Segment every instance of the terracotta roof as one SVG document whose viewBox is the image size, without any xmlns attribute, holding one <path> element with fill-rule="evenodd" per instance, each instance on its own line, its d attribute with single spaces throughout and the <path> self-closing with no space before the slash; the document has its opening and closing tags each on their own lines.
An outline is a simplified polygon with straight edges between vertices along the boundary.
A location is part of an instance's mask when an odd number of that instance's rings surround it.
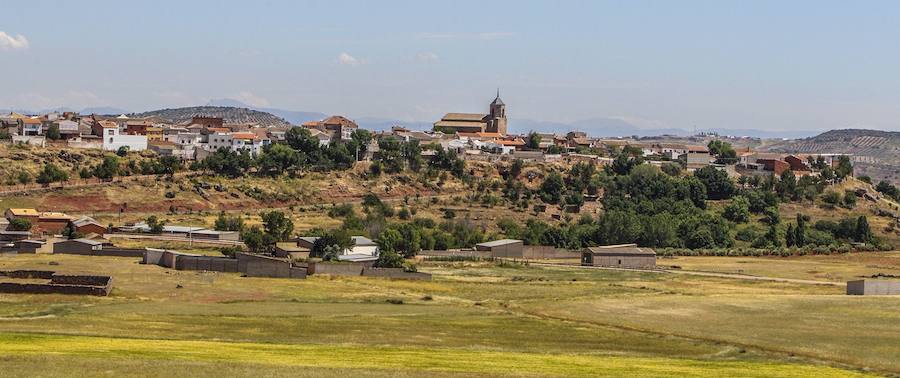
<svg viewBox="0 0 900 378">
<path fill-rule="evenodd" d="M 486 116 L 486 114 L 466 113 L 446 113 L 444 117 L 442 117 L 442 121 L 482 121 Z"/>
<path fill-rule="evenodd" d="M 211 132 L 215 132 L 226 133 L 231 132 L 231 130 L 227 128 L 221 127 L 208 127 L 207 130 Z"/>
<path fill-rule="evenodd" d="M 41 124 L 41 120 L 38 118 L 23 118 L 22 120 L 24 124 Z"/>
<path fill-rule="evenodd" d="M 690 152 L 704 153 L 708 153 L 709 151 L 707 147 L 703 146 L 688 146 L 687 149 Z"/>
<path fill-rule="evenodd" d="M 344 127 L 358 128 L 358 125 L 353 121 L 345 117 L 337 115 L 333 115 L 321 121 L 322 124 L 329 125 L 340 125 Z"/>
<path fill-rule="evenodd" d="M 232 136 L 233 139 L 252 140 L 254 140 L 258 139 L 258 135 L 251 133 L 233 133 Z"/>
<path fill-rule="evenodd" d="M 499 144 L 507 146 L 518 146 L 525 145 L 525 143 L 522 139 L 508 140 L 502 139 L 497 141 Z"/>
<path fill-rule="evenodd" d="M 499 138 L 503 136 L 502 134 L 494 132 L 479 132 L 478 135 L 479 137 L 486 138 Z"/>
</svg>

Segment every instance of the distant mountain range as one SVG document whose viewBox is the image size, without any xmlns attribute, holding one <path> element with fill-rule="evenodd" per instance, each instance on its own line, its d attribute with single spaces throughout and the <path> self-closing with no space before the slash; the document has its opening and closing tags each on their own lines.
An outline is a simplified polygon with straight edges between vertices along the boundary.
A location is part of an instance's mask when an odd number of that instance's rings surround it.
<svg viewBox="0 0 900 378">
<path fill-rule="evenodd" d="M 584 131 L 593 136 L 606 137 L 649 136 L 665 135 L 686 136 L 693 135 L 693 131 L 677 128 L 643 128 L 624 120 L 616 118 L 595 118 L 565 123 L 512 118 L 509 122 L 509 131 L 515 133 L 526 133 L 530 131 L 564 133 L 575 130 Z M 321 112 L 290 110 L 268 107 L 255 107 L 234 99 L 225 98 L 211 100 L 205 105 L 209 107 L 219 107 L 242 108 L 267 113 L 295 125 L 299 125 L 308 121 L 324 119 L 329 115 Z M 816 136 L 820 132 L 807 130 L 771 131 L 755 129 L 741 129 L 713 128 L 702 131 L 731 136 L 744 136 L 769 139 L 792 139 Z M 408 121 L 386 118 L 347 115 L 363 128 L 371 130 L 388 130 L 393 126 L 401 126 L 409 129 L 424 130 L 431 129 L 433 121 Z M 107 115 L 130 114 L 128 110 L 112 107 L 93 107 L 82 109 L 81 114 L 103 114 Z M 29 114 L 40 114 L 52 111 L 73 110 L 60 108 L 36 112 L 17 110 L 19 112 Z M 4 114 L 11 110 L 0 110 Z M 137 114 L 149 114 L 154 112 L 145 112 Z M 198 108 L 197 106 L 182 109 Z"/>
</svg>

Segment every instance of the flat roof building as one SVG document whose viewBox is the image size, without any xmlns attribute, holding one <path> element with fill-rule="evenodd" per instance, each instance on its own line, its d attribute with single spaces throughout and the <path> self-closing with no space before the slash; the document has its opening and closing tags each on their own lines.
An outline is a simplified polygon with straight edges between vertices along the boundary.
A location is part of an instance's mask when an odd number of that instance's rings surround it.
<svg viewBox="0 0 900 378">
<path fill-rule="evenodd" d="M 626 268 L 651 269 L 656 267 L 656 254 L 652 249 L 646 248 L 640 248 L 635 244 L 620 244 L 585 248 L 582 252 L 581 266 L 596 266 Z"/>
<path fill-rule="evenodd" d="M 500 257 L 523 258 L 524 243 L 522 240 L 510 239 L 503 239 L 481 243 L 475 245 L 475 249 L 478 251 L 486 251 L 491 253 L 491 257 Z"/>
</svg>

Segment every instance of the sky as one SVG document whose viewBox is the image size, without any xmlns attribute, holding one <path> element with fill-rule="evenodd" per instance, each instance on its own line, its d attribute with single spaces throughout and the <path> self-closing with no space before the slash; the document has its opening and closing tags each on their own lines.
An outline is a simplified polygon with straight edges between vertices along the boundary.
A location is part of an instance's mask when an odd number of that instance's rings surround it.
<svg viewBox="0 0 900 378">
<path fill-rule="evenodd" d="M 138 111 L 205 104 L 211 99 L 232 98 L 254 106 L 414 121 L 435 121 L 445 112 L 485 112 L 499 87 L 512 123 L 516 119 L 567 122 L 596 118 L 622 119 L 643 128 L 751 128 L 765 130 L 824 130 L 849 127 L 900 130 L 900 21 L 900 1 L 878 1 L 559 1 L 95 1 L 0 0 L 0 108 L 34 109 L 109 106 Z"/>
</svg>

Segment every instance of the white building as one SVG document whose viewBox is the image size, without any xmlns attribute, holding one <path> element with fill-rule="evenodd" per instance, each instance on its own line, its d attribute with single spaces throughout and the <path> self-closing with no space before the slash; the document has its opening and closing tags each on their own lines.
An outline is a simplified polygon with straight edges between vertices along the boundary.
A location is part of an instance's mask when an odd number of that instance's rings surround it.
<svg viewBox="0 0 900 378">
<path fill-rule="evenodd" d="M 207 143 L 209 151 L 216 151 L 221 148 L 225 148 L 232 149 L 232 134 L 224 132 L 215 132 L 207 135 Z"/>
<path fill-rule="evenodd" d="M 118 127 L 103 127 L 103 150 L 111 151 L 115 151 L 122 147 L 126 147 L 131 151 L 141 151 L 146 150 L 148 145 L 147 136 L 143 135 L 127 135 L 121 134 Z"/>
<path fill-rule="evenodd" d="M 252 155 L 257 155 L 261 153 L 263 147 L 267 144 L 268 140 L 259 138 L 256 134 L 243 132 L 243 133 L 231 133 L 232 141 L 232 149 L 235 151 L 247 151 Z"/>
</svg>

